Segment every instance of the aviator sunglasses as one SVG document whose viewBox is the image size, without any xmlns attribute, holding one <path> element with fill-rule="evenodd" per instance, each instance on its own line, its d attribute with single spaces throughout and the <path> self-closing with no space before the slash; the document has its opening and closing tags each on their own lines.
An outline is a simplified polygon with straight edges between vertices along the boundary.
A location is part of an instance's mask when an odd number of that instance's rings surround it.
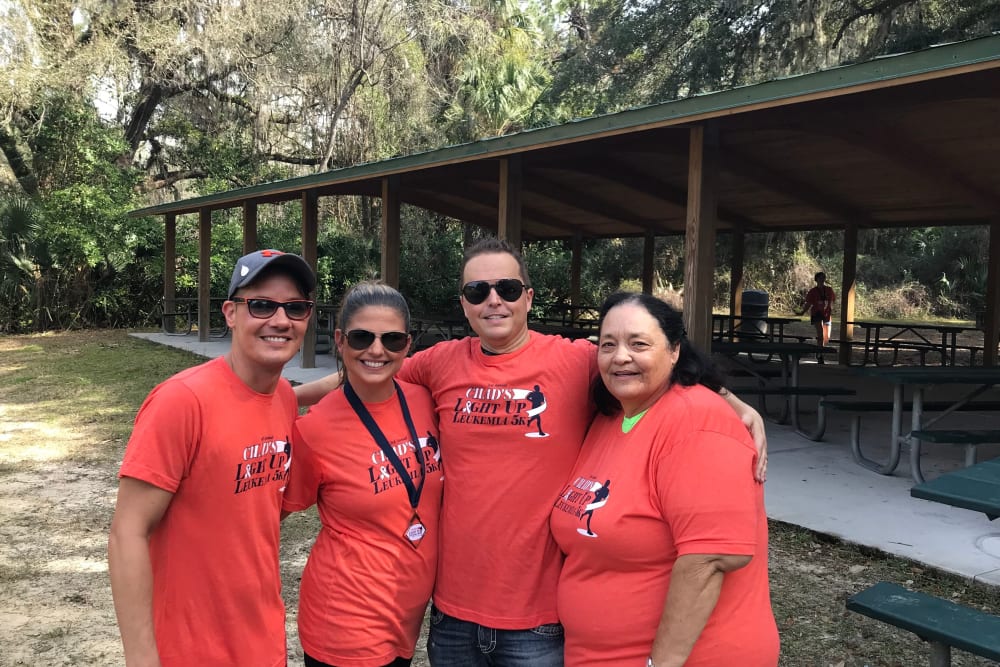
<svg viewBox="0 0 1000 667">
<path fill-rule="evenodd" d="M 390 352 L 398 352 L 403 350 L 408 344 L 408 333 L 396 331 L 385 332 L 379 335 L 367 330 L 361 329 L 355 329 L 346 332 L 346 337 L 348 345 L 353 349 L 359 351 L 363 351 L 369 348 L 373 343 L 376 338 L 380 339 L 383 347 Z"/>
<path fill-rule="evenodd" d="M 489 296 L 491 288 L 495 288 L 497 293 L 504 301 L 511 302 L 517 301 L 528 286 L 517 279 L 507 278 L 497 280 L 492 283 L 486 280 L 472 281 L 463 285 L 462 294 L 469 303 L 475 305 L 483 303 Z"/>
<path fill-rule="evenodd" d="M 273 316 L 281 306 L 289 319 L 301 321 L 306 319 L 311 315 L 315 302 L 308 300 L 297 300 L 282 302 L 261 298 L 250 298 L 234 297 L 229 300 L 235 303 L 246 303 L 249 314 L 254 318 L 267 319 Z"/>
</svg>

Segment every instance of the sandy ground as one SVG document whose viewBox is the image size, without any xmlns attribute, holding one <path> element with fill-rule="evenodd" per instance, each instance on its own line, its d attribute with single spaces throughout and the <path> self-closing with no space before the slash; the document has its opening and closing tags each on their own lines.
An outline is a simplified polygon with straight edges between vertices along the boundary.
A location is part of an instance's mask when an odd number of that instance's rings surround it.
<svg viewBox="0 0 1000 667">
<path fill-rule="evenodd" d="M 48 443 L 56 450 L 54 438 L 73 438 L 72 434 L 37 434 L 39 446 L 22 451 L 23 459 L 0 463 L 0 661 L 0 665 L 124 665 L 109 583 L 106 558 L 107 536 L 116 496 L 118 461 L 45 461 Z M 298 595 L 298 580 L 319 524 L 313 512 L 288 518 L 283 535 L 281 564 L 288 617 L 289 666 L 302 666 L 302 656 L 297 637 L 294 612 Z M 6 421 L 0 404 L 0 446 L 18 430 L 19 441 L 38 424 Z M 426 665 L 422 638 L 414 666 Z"/>
</svg>

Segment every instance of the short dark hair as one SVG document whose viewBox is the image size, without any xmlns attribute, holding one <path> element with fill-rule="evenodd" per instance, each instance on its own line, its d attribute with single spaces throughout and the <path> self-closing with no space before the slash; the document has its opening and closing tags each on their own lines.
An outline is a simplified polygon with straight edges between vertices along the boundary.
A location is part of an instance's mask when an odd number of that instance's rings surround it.
<svg viewBox="0 0 1000 667">
<path fill-rule="evenodd" d="M 507 241 L 492 237 L 487 237 L 480 240 L 465 250 L 462 263 L 461 270 L 459 290 L 464 286 L 464 271 L 469 261 L 478 256 L 486 254 L 510 254 L 517 262 L 521 280 L 526 286 L 530 286 L 530 281 L 525 263 L 521 254 L 514 246 Z"/>
<path fill-rule="evenodd" d="M 696 384 L 701 384 L 716 392 L 721 391 L 725 381 L 713 361 L 689 342 L 683 324 L 681 313 L 662 300 L 648 294 L 631 292 L 617 292 L 606 299 L 600 308 L 598 330 L 602 330 L 606 314 L 615 307 L 628 303 L 634 303 L 644 308 L 656 321 L 665 335 L 671 347 L 680 346 L 678 359 L 672 370 L 669 380 L 670 385 L 692 386 Z M 600 413 L 611 416 L 621 410 L 621 404 L 608 390 L 604 384 L 602 377 L 598 374 L 592 389 L 594 399 Z"/>
<path fill-rule="evenodd" d="M 827 277 L 825 273 L 821 271 L 815 274 L 814 279 L 818 283 L 821 279 L 824 283 L 825 282 Z"/>
</svg>

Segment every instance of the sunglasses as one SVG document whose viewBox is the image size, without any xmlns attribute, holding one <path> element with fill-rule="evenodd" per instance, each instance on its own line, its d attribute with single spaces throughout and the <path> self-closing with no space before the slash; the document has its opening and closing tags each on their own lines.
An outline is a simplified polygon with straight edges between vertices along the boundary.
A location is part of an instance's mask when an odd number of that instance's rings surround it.
<svg viewBox="0 0 1000 667">
<path fill-rule="evenodd" d="M 233 297 L 231 301 L 235 303 L 246 303 L 249 314 L 254 318 L 267 319 L 273 316 L 277 311 L 279 307 L 283 308 L 288 319 L 300 321 L 307 319 L 311 314 L 314 307 L 314 302 L 309 300 L 296 300 L 285 302 L 280 302 L 268 299 Z"/>
<path fill-rule="evenodd" d="M 491 289 L 495 289 L 499 297 L 508 302 L 516 302 L 528 287 L 518 279 L 507 278 L 498 280 L 492 283 L 484 280 L 474 281 L 465 284 L 462 289 L 462 294 L 469 303 L 475 305 L 483 303 L 489 296 Z"/>
<path fill-rule="evenodd" d="M 368 349 L 372 345 L 376 338 L 379 338 L 383 347 L 390 352 L 399 352 L 405 349 L 409 343 L 408 334 L 404 332 L 394 331 L 386 332 L 379 335 L 363 329 L 355 329 L 347 332 L 346 337 L 348 345 L 353 349 L 358 351 L 362 351 Z"/>
</svg>

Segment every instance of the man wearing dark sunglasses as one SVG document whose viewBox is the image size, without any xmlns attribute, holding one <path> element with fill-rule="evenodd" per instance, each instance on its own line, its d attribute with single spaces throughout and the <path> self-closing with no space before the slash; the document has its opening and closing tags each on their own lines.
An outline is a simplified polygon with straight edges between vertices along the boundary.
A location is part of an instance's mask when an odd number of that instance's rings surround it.
<svg viewBox="0 0 1000 667">
<path fill-rule="evenodd" d="M 534 294 L 520 253 L 504 241 L 487 238 L 466 250 L 460 288 L 463 311 L 476 337 L 442 342 L 409 358 L 396 377 L 428 387 L 437 405 L 443 459 L 446 473 L 438 572 L 434 591 L 428 652 L 432 667 L 562 667 L 563 637 L 556 610 L 556 588 L 562 557 L 548 529 L 550 509 L 572 469 L 595 410 L 590 397 L 590 384 L 597 374 L 596 351 L 592 343 L 530 332 L 527 321 Z M 337 384 L 334 377 L 295 388 L 301 405 L 313 404 Z M 763 424 L 758 414 L 733 396 L 734 405 L 749 410 L 762 441 Z M 539 427 L 545 413 L 545 431 Z"/>
<path fill-rule="evenodd" d="M 259 665 L 274 667 L 286 665 L 285 617 L 278 569 L 280 510 L 292 454 L 289 438 L 297 411 L 294 393 L 280 372 L 300 347 L 313 306 L 308 297 L 317 284 L 313 271 L 300 256 L 265 249 L 242 257 L 234 269 L 223 312 L 233 335 L 228 354 L 177 374 L 155 388 L 140 408 L 121 468 L 118 499 L 109 537 L 109 566 L 113 594 L 127 665 L 204 666 Z"/>
</svg>

